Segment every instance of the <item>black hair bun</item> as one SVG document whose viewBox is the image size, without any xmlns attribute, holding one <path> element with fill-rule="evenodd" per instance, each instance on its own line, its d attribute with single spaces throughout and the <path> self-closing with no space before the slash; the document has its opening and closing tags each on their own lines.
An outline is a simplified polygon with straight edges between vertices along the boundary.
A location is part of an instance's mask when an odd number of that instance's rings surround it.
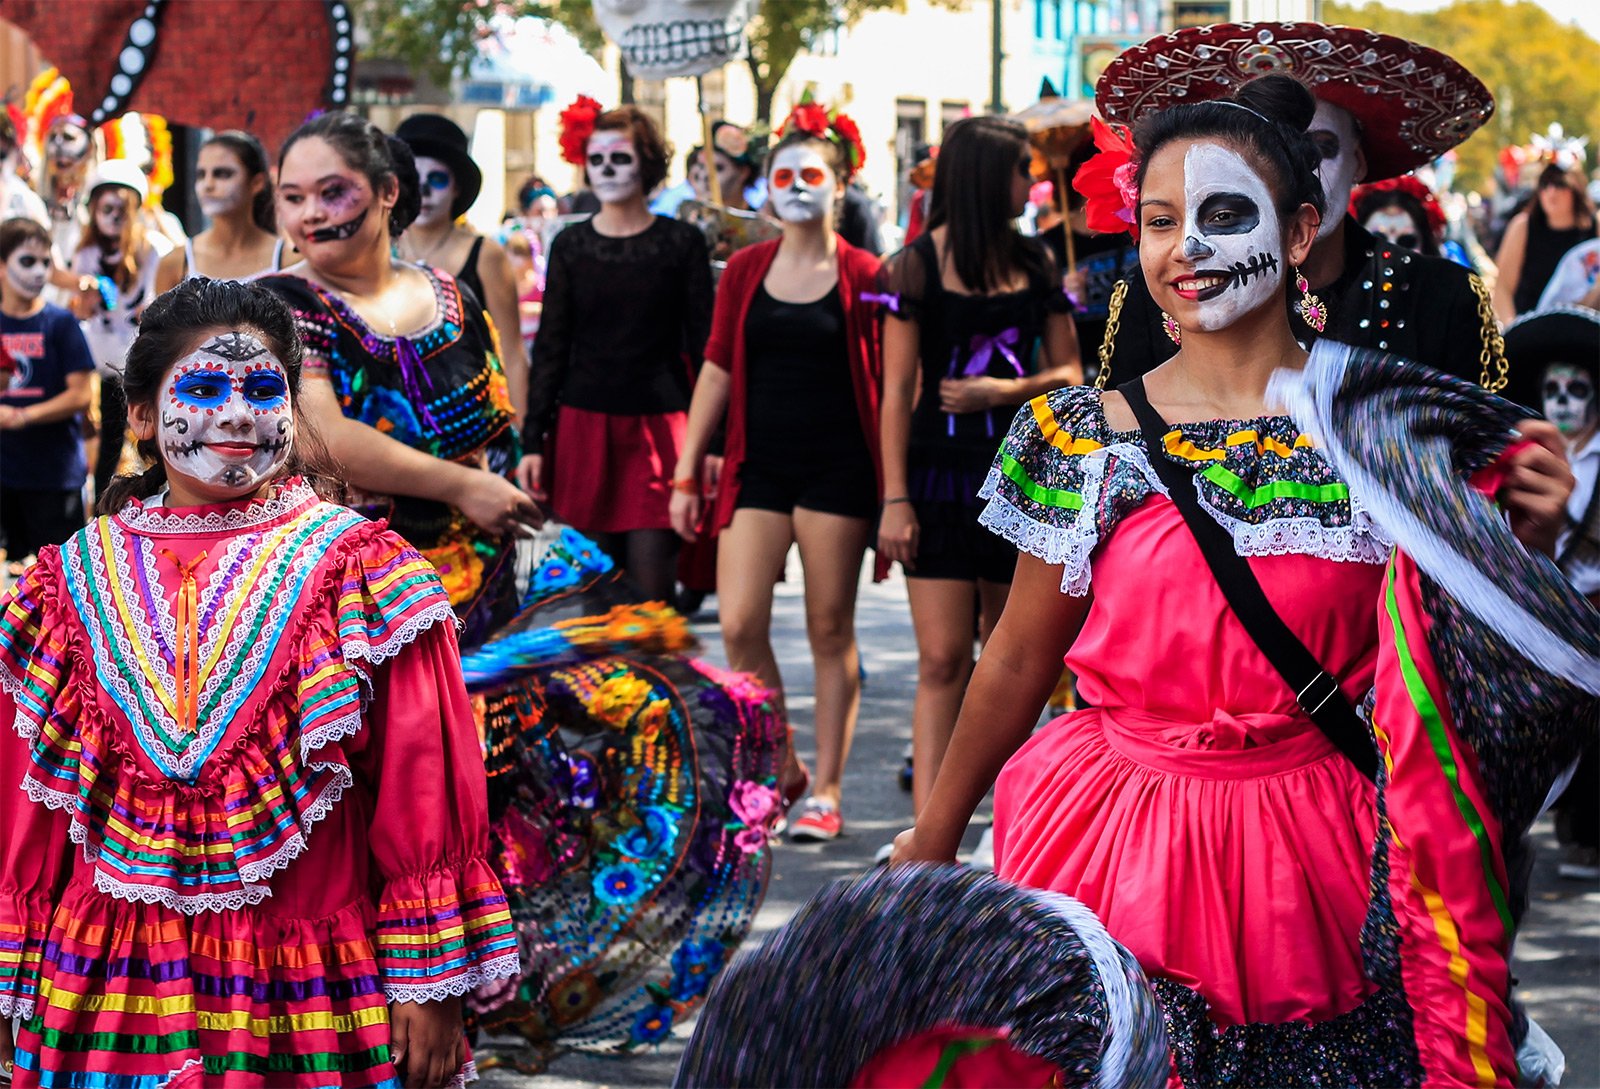
<svg viewBox="0 0 1600 1089">
<path fill-rule="evenodd" d="M 411 149 L 406 143 L 393 135 L 386 135 L 385 140 L 398 182 L 398 194 L 396 203 L 391 212 L 388 229 L 391 236 L 398 237 L 415 219 L 421 207 L 420 180 Z"/>
<path fill-rule="evenodd" d="M 1233 101 L 1250 108 L 1270 119 L 1283 124 L 1297 132 L 1306 132 L 1316 111 L 1316 99 L 1303 83 L 1293 77 L 1282 74 L 1269 74 L 1251 80 L 1242 85 L 1233 97 Z"/>
</svg>

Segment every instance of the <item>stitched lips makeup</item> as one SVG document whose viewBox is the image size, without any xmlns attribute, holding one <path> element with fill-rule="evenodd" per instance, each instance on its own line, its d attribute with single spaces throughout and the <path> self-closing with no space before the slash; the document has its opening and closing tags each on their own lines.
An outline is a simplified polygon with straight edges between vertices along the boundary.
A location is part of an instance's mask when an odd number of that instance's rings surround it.
<svg viewBox="0 0 1600 1089">
<path fill-rule="evenodd" d="M 244 495 L 271 478 L 288 457 L 295 436 L 287 375 L 278 358 L 257 338 L 248 332 L 234 331 L 216 337 L 177 362 L 165 378 L 159 399 L 160 415 L 156 436 L 170 472 L 180 474 L 224 495 Z"/>
<path fill-rule="evenodd" d="M 364 208 L 352 218 L 342 223 L 317 229 L 307 233 L 307 238 L 314 242 L 340 241 L 352 237 L 359 231 L 370 209 Z"/>
<path fill-rule="evenodd" d="M 1267 302 L 1283 280 L 1280 249 L 1282 242 L 1279 217 L 1269 189 L 1257 171 L 1231 148 L 1213 143 L 1197 143 L 1187 150 L 1184 163 L 1184 210 L 1182 259 L 1191 268 L 1169 281 L 1177 298 L 1197 304 L 1197 315 L 1182 317 L 1183 327 L 1211 331 L 1225 327 Z"/>
</svg>

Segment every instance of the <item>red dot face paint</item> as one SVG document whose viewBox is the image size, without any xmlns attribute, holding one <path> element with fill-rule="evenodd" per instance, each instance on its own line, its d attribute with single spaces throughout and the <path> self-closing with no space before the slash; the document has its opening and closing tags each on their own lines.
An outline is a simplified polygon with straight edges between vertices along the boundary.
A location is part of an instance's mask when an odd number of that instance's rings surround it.
<svg viewBox="0 0 1600 1089">
<path fill-rule="evenodd" d="M 212 338 L 168 371 L 159 396 L 158 446 L 169 473 L 185 480 L 191 489 L 213 501 L 247 495 L 279 472 L 293 445 L 294 425 L 287 374 L 275 355 L 254 334 L 232 330 Z"/>
</svg>

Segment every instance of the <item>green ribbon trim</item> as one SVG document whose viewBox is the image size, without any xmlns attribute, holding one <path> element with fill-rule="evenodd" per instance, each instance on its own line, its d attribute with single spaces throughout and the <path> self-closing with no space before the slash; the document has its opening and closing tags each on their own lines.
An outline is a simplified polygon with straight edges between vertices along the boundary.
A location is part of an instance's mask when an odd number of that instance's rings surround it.
<svg viewBox="0 0 1600 1089">
<path fill-rule="evenodd" d="M 1321 503 L 1349 501 L 1349 487 L 1341 482 L 1319 485 L 1314 485 L 1292 480 L 1278 480 L 1253 488 L 1231 471 L 1219 464 L 1212 464 L 1201 470 L 1201 475 L 1241 500 L 1247 508 L 1253 510 L 1283 498 L 1301 499 Z"/>
<path fill-rule="evenodd" d="M 1020 463 L 1010 453 L 1003 453 L 1000 467 L 1003 474 L 1009 479 L 1031 500 L 1041 505 L 1076 511 L 1083 508 L 1082 494 L 1069 490 L 1045 487 L 1034 482 Z"/>
<path fill-rule="evenodd" d="M 933 1070 L 922 1084 L 921 1089 L 942 1089 L 954 1065 L 963 1058 L 982 1051 L 1002 1041 L 995 1038 L 971 1038 L 963 1040 L 955 1040 L 945 1045 Z"/>
</svg>

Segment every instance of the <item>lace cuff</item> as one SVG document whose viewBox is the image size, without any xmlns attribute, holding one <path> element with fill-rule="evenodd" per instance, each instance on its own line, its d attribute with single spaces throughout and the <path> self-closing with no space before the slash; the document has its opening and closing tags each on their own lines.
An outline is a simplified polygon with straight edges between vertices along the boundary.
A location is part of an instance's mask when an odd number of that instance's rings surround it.
<svg viewBox="0 0 1600 1089">
<path fill-rule="evenodd" d="M 389 1001 L 427 1002 L 457 996 L 493 980 L 517 975 L 520 971 L 517 939 L 505 896 L 497 878 L 482 859 L 471 859 L 451 868 L 399 877 L 389 882 L 380 903 L 377 930 L 377 957 Z"/>
</svg>

